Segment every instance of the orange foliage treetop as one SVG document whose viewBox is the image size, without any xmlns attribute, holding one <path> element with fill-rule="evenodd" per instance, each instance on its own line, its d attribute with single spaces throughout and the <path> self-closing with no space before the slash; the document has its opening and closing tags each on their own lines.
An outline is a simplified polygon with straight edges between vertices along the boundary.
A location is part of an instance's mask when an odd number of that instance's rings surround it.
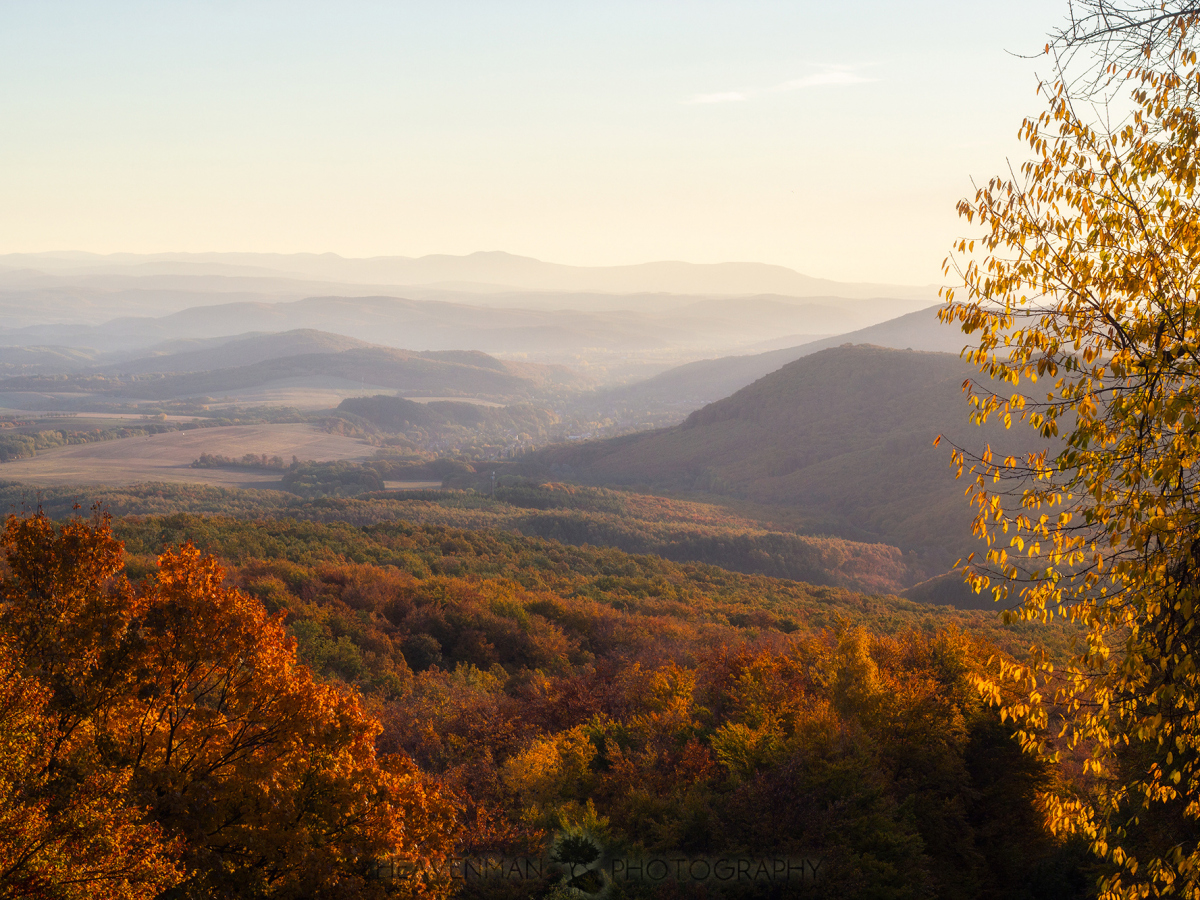
<svg viewBox="0 0 1200 900">
<path fill-rule="evenodd" d="M 433 870 L 453 845 L 457 825 L 448 803 L 405 756 L 378 757 L 373 743 L 380 727 L 362 708 L 357 696 L 321 682 L 296 661 L 293 640 L 257 600 L 225 584 L 225 571 L 189 544 L 160 556 L 158 574 L 135 586 L 120 574 L 125 552 L 105 521 L 54 524 L 42 515 L 9 519 L 2 536 L 8 566 L 0 588 L 0 660 L 9 667 L 0 699 L 0 896 L 154 896 L 166 887 L 182 897 L 370 897 L 444 892 Z M 402 877 L 382 880 L 375 876 L 383 860 L 400 861 Z M 41 740 L 32 744 L 20 736 L 35 733 Z"/>
</svg>

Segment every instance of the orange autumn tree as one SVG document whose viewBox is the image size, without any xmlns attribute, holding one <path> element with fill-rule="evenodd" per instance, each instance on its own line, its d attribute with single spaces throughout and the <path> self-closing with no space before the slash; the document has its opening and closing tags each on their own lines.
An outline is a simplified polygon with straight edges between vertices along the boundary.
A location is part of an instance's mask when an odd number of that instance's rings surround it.
<svg viewBox="0 0 1200 900">
<path fill-rule="evenodd" d="M 129 782 L 129 772 L 89 766 L 92 756 L 84 740 L 62 741 L 55 717 L 48 713 L 49 692 L 35 679 L 21 675 L 13 649 L 0 638 L 0 900 L 34 900 L 48 897 L 84 900 L 148 900 L 179 881 L 180 869 L 170 858 L 173 847 L 163 840 L 157 826 L 145 824 L 141 812 L 122 801 Z M 67 763 L 56 771 L 51 762 L 56 760 Z"/>
<path fill-rule="evenodd" d="M 295 659 L 294 646 L 280 622 L 244 593 L 225 586 L 223 569 L 189 544 L 159 557 L 159 573 L 135 587 L 122 575 L 123 549 L 104 520 L 88 523 L 76 520 L 57 527 L 41 515 L 9 519 L 2 536 L 8 571 L 0 587 L 0 632 L 10 642 L 24 678 L 37 680 L 47 696 L 44 714 L 52 722 L 48 767 L 74 765 L 81 790 L 88 778 L 110 777 L 128 809 L 169 842 L 179 869 L 168 897 L 363 897 L 438 895 L 446 888 L 436 865 L 450 851 L 457 833 L 452 808 L 406 757 L 377 757 L 373 744 L 380 726 L 364 712 L 356 696 L 319 682 Z M 387 879 L 378 876 L 380 861 L 391 861 Z M 78 744 L 89 750 L 68 760 L 69 749 Z"/>
</svg>

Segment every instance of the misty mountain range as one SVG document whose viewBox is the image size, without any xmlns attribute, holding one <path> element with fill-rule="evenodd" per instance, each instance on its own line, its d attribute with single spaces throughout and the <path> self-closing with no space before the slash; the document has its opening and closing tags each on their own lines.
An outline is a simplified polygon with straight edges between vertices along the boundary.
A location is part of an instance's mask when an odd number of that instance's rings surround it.
<svg viewBox="0 0 1200 900">
<path fill-rule="evenodd" d="M 252 331 L 281 332 L 303 327 L 410 350 L 468 349 L 494 353 L 633 352 L 667 348 L 700 351 L 713 347 L 732 347 L 777 333 L 802 333 L 814 336 L 847 330 L 843 326 L 876 318 L 876 307 L 857 308 L 866 301 L 787 302 L 773 297 L 698 301 L 667 313 L 559 311 L 498 308 L 390 297 L 315 297 L 283 302 L 237 302 L 191 307 L 165 316 L 116 318 L 100 325 L 53 324 L 0 328 L 0 341 L 11 346 L 105 347 L 114 350 L 145 348 L 170 340 L 220 337 Z"/>
<path fill-rule="evenodd" d="M 567 368 L 503 362 L 477 351 L 415 352 L 395 349 L 353 337 L 312 329 L 166 340 L 138 353 L 48 347 L 0 347 L 0 363 L 14 373 L 2 380 L 5 392 L 77 390 L 68 383 L 45 381 L 43 375 L 61 378 L 63 373 L 121 379 L 125 387 L 103 384 L 88 386 L 87 391 L 116 392 L 125 398 L 162 399 L 224 395 L 285 381 L 294 388 L 309 384 L 331 387 L 330 377 L 346 390 L 357 386 L 437 394 L 437 380 L 424 372 L 414 379 L 414 360 L 438 358 L 454 366 L 443 370 L 448 392 L 494 398 L 531 396 L 541 390 L 583 392 L 575 402 L 600 414 L 621 416 L 615 409 L 681 416 L 733 393 L 789 363 L 829 347 L 850 344 L 957 354 L 963 343 L 961 334 L 938 323 L 935 306 L 864 329 L 779 350 L 694 361 L 630 385 L 596 391 L 596 378 Z M 193 334 L 204 330 L 199 323 L 203 309 L 175 316 L 191 323 Z M 133 379 L 154 375 L 153 383 L 135 383 Z M 508 376 L 519 373 L 521 382 L 510 382 Z M 471 370 L 465 374 L 456 370 L 463 364 Z M 48 397 L 34 404 L 44 408 Z"/>
<path fill-rule="evenodd" d="M 47 348 L 41 353 L 0 352 L 0 365 L 37 367 L 39 356 L 54 367 L 118 363 L 173 341 L 226 338 L 251 332 L 279 332 L 308 329 L 413 351 L 463 349 L 570 364 L 603 365 L 598 375 L 619 380 L 649 375 L 689 359 L 800 344 L 868 326 L 927 305 L 933 288 L 838 283 L 804 276 L 781 267 L 747 263 L 708 265 L 665 263 L 603 268 L 562 266 L 502 253 L 483 253 L 462 257 L 347 259 L 333 255 L 208 254 L 98 255 L 62 253 L 0 256 L 0 347 Z"/>
<path fill-rule="evenodd" d="M 929 300 L 936 296 L 935 287 L 836 282 L 804 275 L 782 266 L 740 262 L 701 264 L 666 261 L 623 266 L 587 267 L 561 265 L 501 252 L 478 252 L 464 256 L 434 255 L 416 258 L 398 256 L 352 259 L 333 254 L 179 253 L 145 255 L 127 254 L 49 253 L 0 255 L 0 271 L 13 278 L 13 271 L 32 270 L 48 275 L 73 279 L 119 275 L 134 277 L 171 276 L 214 276 L 336 282 L 351 284 L 436 287 L 484 292 L 519 290 L 550 292 L 586 292 L 606 294 L 666 293 L 717 296 L 776 294 L 799 297 L 837 296 L 855 299 L 894 297 L 909 300 Z"/>
<path fill-rule="evenodd" d="M 944 326 L 937 318 L 937 305 L 855 331 L 766 352 L 699 360 L 676 367 L 642 381 L 601 392 L 596 402 L 614 404 L 636 404 L 653 408 L 668 407 L 687 412 L 725 397 L 796 360 L 822 350 L 847 344 L 858 345 L 865 344 L 887 348 L 958 354 L 965 344 L 964 336 L 955 329 Z"/>
</svg>

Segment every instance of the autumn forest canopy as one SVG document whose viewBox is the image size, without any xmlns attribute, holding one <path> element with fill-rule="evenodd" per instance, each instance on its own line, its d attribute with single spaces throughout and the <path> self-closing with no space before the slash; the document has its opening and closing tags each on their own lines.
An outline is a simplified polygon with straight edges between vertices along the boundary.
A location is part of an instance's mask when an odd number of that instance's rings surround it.
<svg viewBox="0 0 1200 900">
<path fill-rule="evenodd" d="M 1200 898 L 1200 157 L 1200 11 L 1189 4 L 1082 0 L 1044 47 L 1049 72 L 1019 133 L 1026 159 L 958 203 L 961 238 L 949 250 L 943 291 L 829 282 L 758 264 L 565 267 L 500 253 L 414 259 L 222 254 L 141 257 L 29 254 L 0 259 L 0 585 L 0 900 L 366 900 L 401 897 L 531 900 L 574 898 Z"/>
<path fill-rule="evenodd" d="M 1078 890 L 1080 847 L 1051 839 L 1040 826 L 1034 797 L 1056 775 L 1021 749 L 972 684 L 1000 643 L 1015 650 L 1031 635 L 969 613 L 952 623 L 920 604 L 628 555 L 508 535 L 396 524 L 361 528 L 282 521 L 265 529 L 229 519 L 158 518 L 56 524 L 35 516 L 10 520 L 6 533 L 4 734 L 5 896 L 377 896 L 453 890 L 447 858 L 493 853 L 540 858 L 548 838 L 575 827 L 629 852 L 820 859 L 820 880 L 806 889 L 975 896 L 1017 883 L 1050 897 Z M 383 861 L 400 862 L 404 880 L 378 874 Z"/>
</svg>

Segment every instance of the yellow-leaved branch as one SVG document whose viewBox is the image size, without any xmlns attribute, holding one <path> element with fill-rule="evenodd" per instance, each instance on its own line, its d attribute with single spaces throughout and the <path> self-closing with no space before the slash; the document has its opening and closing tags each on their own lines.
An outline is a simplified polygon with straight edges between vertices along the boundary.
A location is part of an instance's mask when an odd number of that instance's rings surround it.
<svg viewBox="0 0 1200 900">
<path fill-rule="evenodd" d="M 1083 834 L 1106 866 L 1103 897 L 1200 896 L 1200 674 L 1197 670 L 1200 579 L 1200 208 L 1195 197 L 1200 164 L 1200 69 L 1186 39 L 1195 19 L 1177 21 L 1178 42 L 1169 64 L 1108 74 L 1128 81 L 1135 105 L 1118 128 L 1085 122 L 1062 82 L 1044 89 L 1049 108 L 1021 128 L 1033 158 L 1009 179 L 992 179 L 958 209 L 982 230 L 980 239 L 958 243 L 947 267 L 960 274 L 964 288 L 946 292 L 942 321 L 959 324 L 974 342 L 965 352 L 987 378 L 966 385 L 974 421 L 1026 422 L 1055 444 L 1055 450 L 1021 459 L 954 454 L 977 512 L 975 528 L 988 550 L 965 570 L 974 589 L 1022 600 L 1015 614 L 1034 621 L 1060 615 L 1077 622 L 1084 634 L 1066 665 L 1053 666 L 1043 657 L 1000 667 L 994 681 L 979 685 L 1014 722 L 1026 748 L 1076 773 L 1071 786 L 1045 796 L 1049 822 L 1057 832 Z"/>
</svg>

